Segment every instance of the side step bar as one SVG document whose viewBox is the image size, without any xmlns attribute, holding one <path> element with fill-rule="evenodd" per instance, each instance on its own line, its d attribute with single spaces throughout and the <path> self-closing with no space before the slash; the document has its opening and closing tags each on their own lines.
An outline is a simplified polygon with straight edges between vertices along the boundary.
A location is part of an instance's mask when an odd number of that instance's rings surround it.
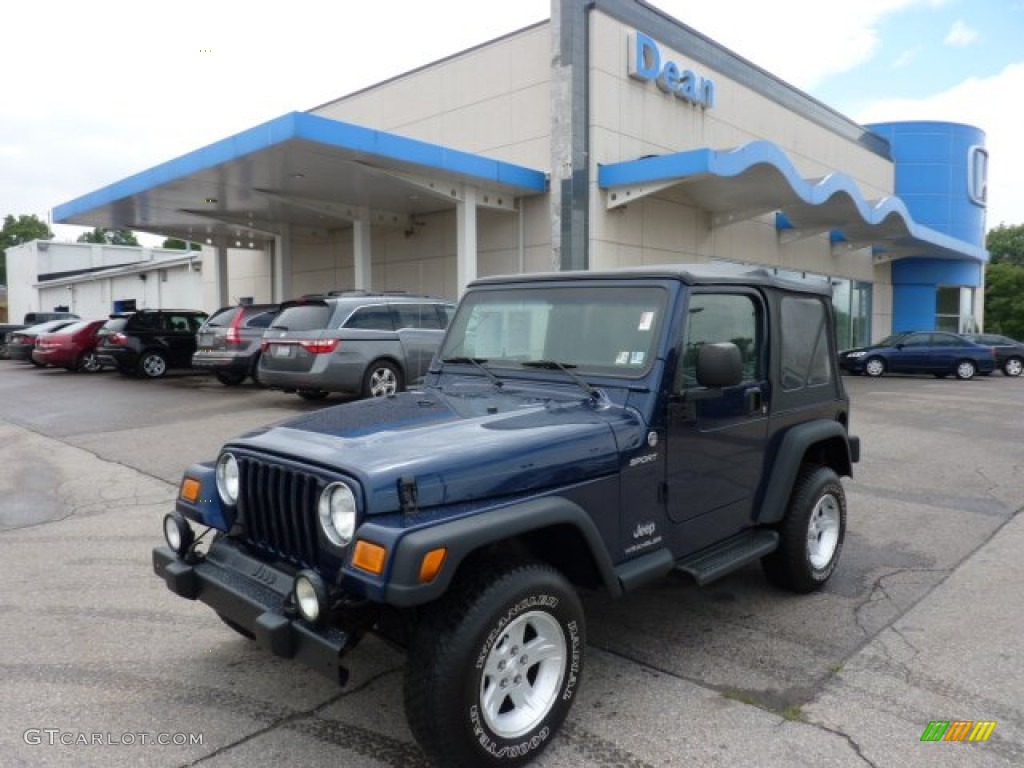
<svg viewBox="0 0 1024 768">
<path fill-rule="evenodd" d="M 693 577 L 700 586 L 720 578 L 776 550 L 779 543 L 779 536 L 777 532 L 766 529 L 753 529 L 716 545 L 688 556 L 676 562 L 675 570 L 681 571 Z"/>
</svg>

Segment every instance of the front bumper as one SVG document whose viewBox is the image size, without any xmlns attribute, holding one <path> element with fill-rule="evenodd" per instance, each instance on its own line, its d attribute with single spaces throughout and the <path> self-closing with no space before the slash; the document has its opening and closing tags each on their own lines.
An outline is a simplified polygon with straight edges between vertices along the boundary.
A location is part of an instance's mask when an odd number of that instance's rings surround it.
<svg viewBox="0 0 1024 768">
<path fill-rule="evenodd" d="M 241 552 L 222 540 L 212 546 L 206 556 L 194 563 L 183 562 L 167 545 L 153 549 L 153 565 L 155 573 L 162 578 L 172 592 L 187 599 L 198 600 L 252 634 L 259 645 L 276 656 L 294 659 L 343 685 L 349 674 L 340 663 L 340 658 L 353 644 L 352 635 L 334 627 L 315 629 L 298 617 L 291 600 L 293 580 L 291 575 Z"/>
</svg>

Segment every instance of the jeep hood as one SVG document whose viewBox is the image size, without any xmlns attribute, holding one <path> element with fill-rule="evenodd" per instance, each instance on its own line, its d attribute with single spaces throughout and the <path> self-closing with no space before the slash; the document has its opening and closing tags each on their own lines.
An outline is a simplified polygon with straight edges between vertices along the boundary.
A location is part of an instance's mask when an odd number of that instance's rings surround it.
<svg viewBox="0 0 1024 768">
<path fill-rule="evenodd" d="M 596 403 L 588 398 L 554 399 L 491 392 L 452 394 L 431 390 L 402 393 L 395 397 L 367 400 L 326 409 L 242 437 L 226 446 L 294 459 L 347 474 L 361 483 L 367 515 L 390 513 L 400 510 L 399 480 L 415 479 L 420 508 L 537 491 L 618 472 L 620 450 L 638 447 L 644 438 L 645 428 L 636 412 L 605 400 Z"/>
</svg>

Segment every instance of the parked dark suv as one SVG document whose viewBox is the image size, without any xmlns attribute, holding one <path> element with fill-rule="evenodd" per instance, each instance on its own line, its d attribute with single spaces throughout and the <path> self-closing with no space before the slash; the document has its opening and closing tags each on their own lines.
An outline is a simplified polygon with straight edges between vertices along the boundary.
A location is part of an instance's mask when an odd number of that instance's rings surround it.
<svg viewBox="0 0 1024 768">
<path fill-rule="evenodd" d="M 230 440 L 214 461 L 192 465 L 184 475 L 174 509 L 163 519 L 166 544 L 153 550 L 154 570 L 177 596 L 205 603 L 231 627 L 277 657 L 292 658 L 344 684 L 343 657 L 371 630 L 407 649 L 404 707 L 412 733 L 439 766 L 520 766 L 550 744 L 584 683 L 587 636 L 580 588 L 622 596 L 678 571 L 704 585 L 759 560 L 769 581 L 799 594 L 821 589 L 838 568 L 848 511 L 841 476 L 851 475 L 860 442 L 848 433 L 849 403 L 838 368 L 830 288 L 784 280 L 761 270 L 740 271 L 699 265 L 482 279 L 469 285 L 422 388 L 318 411 Z M 252 663 L 234 674 L 259 675 Z"/>
<path fill-rule="evenodd" d="M 281 306 L 275 304 L 249 304 L 221 308 L 208 318 L 199 330 L 197 337 L 197 348 L 192 358 L 192 367 L 212 372 L 221 383 L 228 386 L 240 384 L 250 375 L 257 381 L 257 369 L 263 334 L 279 311 Z"/>
<path fill-rule="evenodd" d="M 308 297 L 282 310 L 264 335 L 263 350 L 258 367 L 259 381 L 267 386 L 296 392 L 305 399 L 314 400 L 326 397 L 329 392 L 340 392 L 372 397 L 391 395 L 421 378 L 428 368 L 454 310 L 453 303 L 433 297 L 404 294 L 387 294 L 352 291 L 324 296 Z"/>
<path fill-rule="evenodd" d="M 122 374 L 158 378 L 163 376 L 169 368 L 189 368 L 196 348 L 196 334 L 208 315 L 200 310 L 141 310 L 133 313 L 112 315 L 100 331 L 96 352 L 101 364 L 116 367 Z"/>
</svg>

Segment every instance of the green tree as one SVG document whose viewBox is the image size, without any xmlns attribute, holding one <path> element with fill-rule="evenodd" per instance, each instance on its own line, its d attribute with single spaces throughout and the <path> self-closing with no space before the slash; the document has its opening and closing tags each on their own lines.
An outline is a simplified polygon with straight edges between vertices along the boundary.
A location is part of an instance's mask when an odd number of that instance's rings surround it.
<svg viewBox="0 0 1024 768">
<path fill-rule="evenodd" d="M 1009 263 L 1024 267 L 1024 225 L 1009 226 L 1001 223 L 999 226 L 989 231 L 986 237 L 986 248 L 990 251 L 990 264 Z"/>
<path fill-rule="evenodd" d="M 90 232 L 84 233 L 77 238 L 77 242 L 102 244 L 119 245 L 139 246 L 140 244 L 132 231 L 125 229 L 108 229 L 100 227 L 96 227 Z"/>
<path fill-rule="evenodd" d="M 48 225 L 34 214 L 30 215 L 21 215 L 16 218 L 12 215 L 7 215 L 4 219 L 2 230 L 0 230 L 0 284 L 6 284 L 6 249 L 24 243 L 38 239 L 52 239 L 53 235 Z"/>
<path fill-rule="evenodd" d="M 167 249 L 188 250 L 198 251 L 201 250 L 201 246 L 197 243 L 193 242 L 186 242 L 186 241 L 174 238 L 168 238 L 163 242 L 162 247 Z"/>
<path fill-rule="evenodd" d="M 985 307 L 985 329 L 990 332 L 1003 334 L 1024 341 L 1024 265 L 1004 261 L 997 263 L 990 263 L 986 268 Z"/>
</svg>

